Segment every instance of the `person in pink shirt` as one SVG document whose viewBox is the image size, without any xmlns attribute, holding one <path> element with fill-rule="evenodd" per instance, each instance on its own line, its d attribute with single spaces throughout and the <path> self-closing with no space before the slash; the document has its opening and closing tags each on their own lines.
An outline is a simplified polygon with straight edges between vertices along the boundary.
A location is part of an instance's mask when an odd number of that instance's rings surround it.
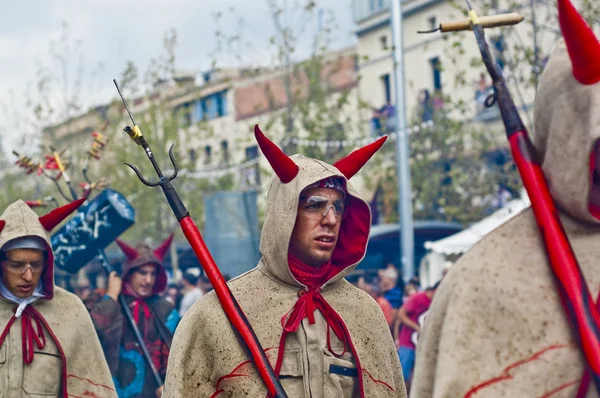
<svg viewBox="0 0 600 398">
<path fill-rule="evenodd" d="M 424 292 L 416 293 L 409 298 L 399 310 L 398 316 L 403 325 L 399 335 L 399 346 L 398 353 L 400 360 L 403 373 L 405 380 L 409 381 L 415 364 L 415 354 L 416 344 L 421 327 L 436 290 L 441 281 L 431 287 L 427 288 Z"/>
</svg>

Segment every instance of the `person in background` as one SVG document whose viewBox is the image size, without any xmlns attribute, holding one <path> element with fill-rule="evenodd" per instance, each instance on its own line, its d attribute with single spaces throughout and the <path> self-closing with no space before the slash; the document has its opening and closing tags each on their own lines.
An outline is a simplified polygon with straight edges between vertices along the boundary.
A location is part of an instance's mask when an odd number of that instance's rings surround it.
<svg viewBox="0 0 600 398">
<path fill-rule="evenodd" d="M 357 280 L 355 286 L 360 289 L 366 292 L 370 295 L 373 296 L 373 284 L 367 281 L 365 276 L 360 276 Z"/>
<path fill-rule="evenodd" d="M 180 318 L 172 303 L 161 296 L 167 285 L 167 275 L 163 265 L 163 260 L 173 240 L 173 234 L 154 250 L 145 244 L 141 243 L 133 247 L 117 239 L 116 243 L 127 257 L 120 276 L 114 271 L 109 275 L 107 295 L 92 307 L 90 314 L 99 337 L 120 398 L 142 398 L 158 396 L 162 393 L 162 386 L 158 386 L 144 359 L 142 350 L 131 326 L 123 315 L 119 295 L 123 295 L 160 378 L 165 378 L 173 334 Z"/>
<path fill-rule="evenodd" d="M 391 329 L 392 329 L 392 334 L 397 347 L 398 348 L 400 347 L 399 342 L 399 334 L 402 328 L 402 322 L 399 316 L 398 317 L 399 312 L 396 312 Z M 408 300 L 408 299 L 419 292 L 417 287 L 413 283 L 409 283 L 404 287 L 403 306 Z"/>
<path fill-rule="evenodd" d="M 406 303 L 406 302 L 410 297 L 419 292 L 417 286 L 411 283 L 410 283 L 405 286 L 403 298 L 403 304 Z"/>
<path fill-rule="evenodd" d="M 170 283 L 167 288 L 165 296 L 165 299 L 173 303 L 176 309 L 179 309 L 181 301 L 183 297 L 183 294 L 181 293 L 179 285 L 175 283 Z"/>
<path fill-rule="evenodd" d="M 403 283 L 399 279 L 399 274 L 394 265 L 390 263 L 386 268 L 378 272 L 379 280 L 379 288 L 385 298 L 392 306 L 396 311 L 402 305 Z M 399 283 L 402 286 L 398 286 Z"/>
<path fill-rule="evenodd" d="M 389 326 L 390 330 L 395 319 L 396 311 L 389 302 L 383 295 L 377 284 L 372 284 L 370 293 L 380 307 Z"/>
<path fill-rule="evenodd" d="M 206 276 L 202 275 L 199 278 L 198 282 L 198 286 L 203 293 L 205 295 L 212 291 L 212 286 L 209 280 Z"/>
<path fill-rule="evenodd" d="M 415 352 L 420 330 L 435 293 L 441 281 L 440 281 L 433 286 L 428 288 L 423 292 L 412 295 L 400 309 L 398 312 L 398 317 L 403 326 L 399 333 L 398 342 L 399 347 L 398 352 L 404 377 L 407 382 L 407 390 L 409 390 L 409 385 L 415 363 Z"/>
<path fill-rule="evenodd" d="M 183 296 L 179 309 L 179 313 L 182 318 L 191 307 L 191 306 L 204 296 L 204 294 L 200 288 L 197 285 L 199 277 L 190 271 L 186 271 L 183 276 L 182 281 L 183 286 L 182 290 Z"/>
<path fill-rule="evenodd" d="M 74 287 L 74 293 L 83 301 L 81 302 L 86 302 L 86 301 L 92 292 L 92 288 L 89 282 L 89 281 L 86 280 L 79 284 Z"/>
</svg>

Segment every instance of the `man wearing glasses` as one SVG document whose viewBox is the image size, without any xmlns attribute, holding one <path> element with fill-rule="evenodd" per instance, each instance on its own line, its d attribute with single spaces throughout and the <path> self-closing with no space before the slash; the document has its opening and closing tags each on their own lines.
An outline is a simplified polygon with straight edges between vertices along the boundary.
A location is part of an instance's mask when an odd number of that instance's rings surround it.
<svg viewBox="0 0 600 398">
<path fill-rule="evenodd" d="M 53 254 L 48 233 L 84 201 L 76 201 L 39 218 L 23 201 L 19 200 L 7 207 L 0 217 L 0 340 L 0 397 L 70 397 L 75 396 L 116 397 L 113 382 L 89 316 L 82 302 L 74 295 L 54 285 L 54 271 Z"/>
<path fill-rule="evenodd" d="M 230 281 L 229 286 L 249 321 L 286 392 L 288 397 L 348 397 L 406 397 L 399 360 L 387 323 L 379 306 L 368 294 L 356 288 L 344 279 L 364 257 L 370 229 L 371 215 L 369 207 L 349 181 L 381 146 L 385 138 L 356 151 L 332 165 L 299 155 L 288 157 L 256 127 L 255 135 L 260 147 L 275 171 L 268 194 L 266 214 L 260 244 L 262 258 L 256 268 Z M 267 390 L 237 339 L 215 295 L 212 291 L 190 308 L 176 331 L 170 356 L 164 397 L 266 397 Z"/>
</svg>

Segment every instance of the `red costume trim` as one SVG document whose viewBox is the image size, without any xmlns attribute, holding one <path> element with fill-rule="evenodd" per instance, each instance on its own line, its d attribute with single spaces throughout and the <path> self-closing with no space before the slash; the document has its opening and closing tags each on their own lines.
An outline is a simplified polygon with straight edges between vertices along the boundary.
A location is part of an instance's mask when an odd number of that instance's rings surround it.
<svg viewBox="0 0 600 398">
<path fill-rule="evenodd" d="M 47 330 L 55 343 L 59 351 L 61 359 L 61 376 L 62 394 L 64 398 L 68 398 L 67 379 L 67 368 L 65 355 L 61 345 L 43 316 L 33 307 L 28 305 L 24 310 L 21 316 L 22 348 L 23 360 L 25 364 L 31 364 L 34 358 L 34 343 L 40 349 L 44 349 L 46 341 L 42 326 Z M 0 347 L 4 342 L 6 337 L 10 329 L 17 318 L 13 314 L 0 336 Z M 37 333 L 34 329 L 32 319 L 37 327 Z M 16 307 L 14 307 L 12 312 L 16 312 Z"/>
</svg>

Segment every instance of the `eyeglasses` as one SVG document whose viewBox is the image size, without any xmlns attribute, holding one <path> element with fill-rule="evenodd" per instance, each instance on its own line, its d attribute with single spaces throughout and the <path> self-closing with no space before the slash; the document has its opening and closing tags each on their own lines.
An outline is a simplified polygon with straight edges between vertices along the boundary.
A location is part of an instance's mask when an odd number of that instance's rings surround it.
<svg viewBox="0 0 600 398">
<path fill-rule="evenodd" d="M 329 213 L 330 209 L 334 210 L 335 217 L 339 220 L 344 218 L 346 214 L 346 202 L 342 199 L 331 200 L 331 198 L 320 196 L 300 196 L 300 207 L 307 215 L 314 217 L 324 217 Z"/>
<path fill-rule="evenodd" d="M 8 272 L 21 275 L 25 273 L 29 267 L 33 273 L 38 273 L 42 271 L 45 263 L 45 259 L 34 261 L 16 261 L 9 259 L 7 259 L 2 261 L 4 267 Z"/>
</svg>

